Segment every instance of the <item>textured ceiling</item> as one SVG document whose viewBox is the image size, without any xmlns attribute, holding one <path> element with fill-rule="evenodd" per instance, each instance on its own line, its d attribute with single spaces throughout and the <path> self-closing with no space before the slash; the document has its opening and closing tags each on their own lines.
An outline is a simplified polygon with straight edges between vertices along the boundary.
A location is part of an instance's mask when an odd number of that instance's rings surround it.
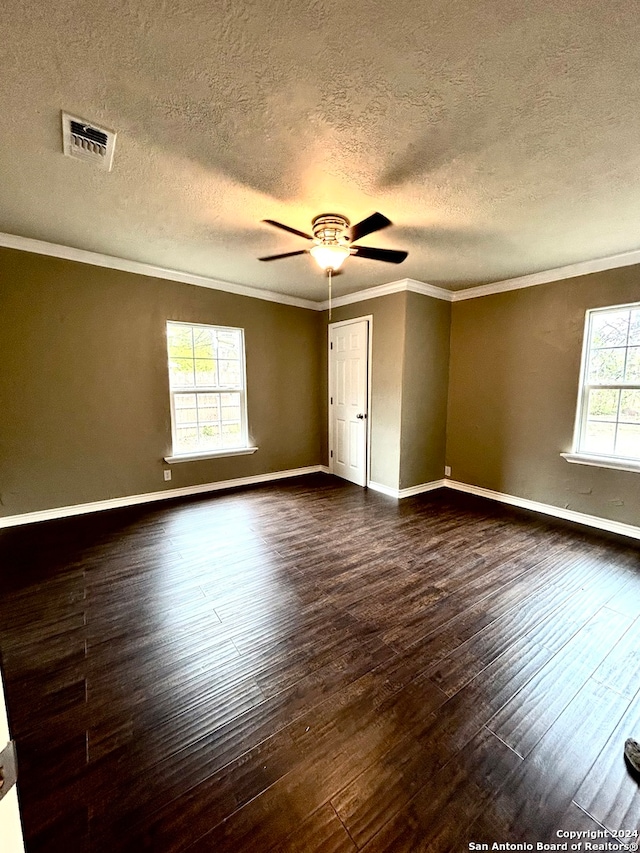
<svg viewBox="0 0 640 853">
<path fill-rule="evenodd" d="M 363 244 L 409 250 L 409 259 L 398 267 L 352 257 L 333 287 L 337 295 L 406 277 L 456 289 L 639 248 L 640 114 L 640 22 L 637 0 L 526 0 L 396 0 L 392 3 L 326 0 L 176 0 L 115 0 L 101 4 L 91 0 L 3 0 L 0 16 L 0 117 L 0 231 L 44 240 L 311 299 L 324 298 L 327 283 L 307 255 L 263 265 L 257 256 L 305 248 L 303 240 L 260 223 L 271 217 L 308 232 L 313 215 L 328 211 L 344 213 L 354 222 L 378 209 L 394 221 L 394 227 L 364 239 Z M 105 173 L 61 155 L 60 110 L 118 130 L 113 172 Z"/>
</svg>

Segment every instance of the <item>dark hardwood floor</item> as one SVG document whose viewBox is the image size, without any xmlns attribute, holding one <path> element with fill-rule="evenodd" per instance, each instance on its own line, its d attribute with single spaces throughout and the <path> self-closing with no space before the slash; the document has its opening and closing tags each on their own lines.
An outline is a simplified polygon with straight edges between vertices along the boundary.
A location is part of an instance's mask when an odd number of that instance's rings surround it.
<svg viewBox="0 0 640 853">
<path fill-rule="evenodd" d="M 327 853 L 468 850 L 470 842 L 564 843 L 557 831 L 636 831 L 640 823 L 640 789 L 622 759 L 624 738 L 640 735 L 640 550 L 632 544 L 444 490 L 399 502 L 321 474 L 187 502 L 152 505 L 5 530 L 0 533 L 0 639 L 11 724 L 19 755 L 21 800 L 28 851 L 154 851 L 170 853 L 294 851 Z"/>
</svg>

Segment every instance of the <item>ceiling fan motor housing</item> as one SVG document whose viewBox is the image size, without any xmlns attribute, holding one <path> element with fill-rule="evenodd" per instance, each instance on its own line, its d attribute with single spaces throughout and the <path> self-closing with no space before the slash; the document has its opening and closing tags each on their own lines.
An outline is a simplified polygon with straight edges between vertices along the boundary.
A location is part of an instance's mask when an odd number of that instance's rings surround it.
<svg viewBox="0 0 640 853">
<path fill-rule="evenodd" d="M 312 222 L 312 227 L 314 238 L 322 245 L 338 244 L 344 245 L 350 243 L 350 236 L 349 231 L 350 221 L 343 215 L 331 213 L 325 213 L 314 218 Z"/>
</svg>

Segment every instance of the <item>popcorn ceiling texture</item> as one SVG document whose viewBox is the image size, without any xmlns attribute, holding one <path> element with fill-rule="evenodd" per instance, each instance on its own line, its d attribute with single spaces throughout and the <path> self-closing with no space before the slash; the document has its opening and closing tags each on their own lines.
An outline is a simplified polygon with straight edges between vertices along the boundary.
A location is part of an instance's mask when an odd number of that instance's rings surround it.
<svg viewBox="0 0 640 853">
<path fill-rule="evenodd" d="M 396 226 L 366 239 L 364 244 L 409 250 L 409 259 L 399 267 L 351 258 L 333 287 L 336 295 L 407 277 L 455 289 L 639 248 L 640 104 L 640 18 L 635 0 L 563 0 L 448 0 L 339 3 L 335 1 L 149 0 L 60 0 L 52 5 L 29 0 L 4 0 L 0 14 L 0 116 L 0 230 L 311 299 L 324 299 L 327 284 L 309 256 L 261 265 L 257 256 L 305 248 L 303 240 L 259 223 L 270 217 L 307 231 L 315 214 L 336 210 L 355 222 L 377 209 L 391 218 Z M 107 174 L 61 155 L 60 113 L 62 109 L 118 131 L 113 172 Z"/>
</svg>

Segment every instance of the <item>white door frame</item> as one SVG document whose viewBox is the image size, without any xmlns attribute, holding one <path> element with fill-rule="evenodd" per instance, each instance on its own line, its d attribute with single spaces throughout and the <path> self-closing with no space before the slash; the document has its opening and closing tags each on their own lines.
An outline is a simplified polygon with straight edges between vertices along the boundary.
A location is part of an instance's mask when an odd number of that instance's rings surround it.
<svg viewBox="0 0 640 853">
<path fill-rule="evenodd" d="M 328 363 L 328 394 L 327 398 L 328 414 L 328 430 L 329 472 L 334 474 L 334 465 L 331 453 L 333 445 L 333 428 L 332 405 L 331 400 L 333 395 L 332 364 L 331 335 L 332 329 L 363 321 L 367 321 L 367 330 L 368 342 L 367 351 L 366 398 L 367 402 L 366 407 L 367 420 L 365 453 L 366 457 L 366 487 L 370 485 L 371 455 L 371 401 L 372 379 L 372 348 L 373 326 L 373 315 L 370 314 L 328 324 L 327 331 L 328 337 L 327 341 Z"/>
</svg>

